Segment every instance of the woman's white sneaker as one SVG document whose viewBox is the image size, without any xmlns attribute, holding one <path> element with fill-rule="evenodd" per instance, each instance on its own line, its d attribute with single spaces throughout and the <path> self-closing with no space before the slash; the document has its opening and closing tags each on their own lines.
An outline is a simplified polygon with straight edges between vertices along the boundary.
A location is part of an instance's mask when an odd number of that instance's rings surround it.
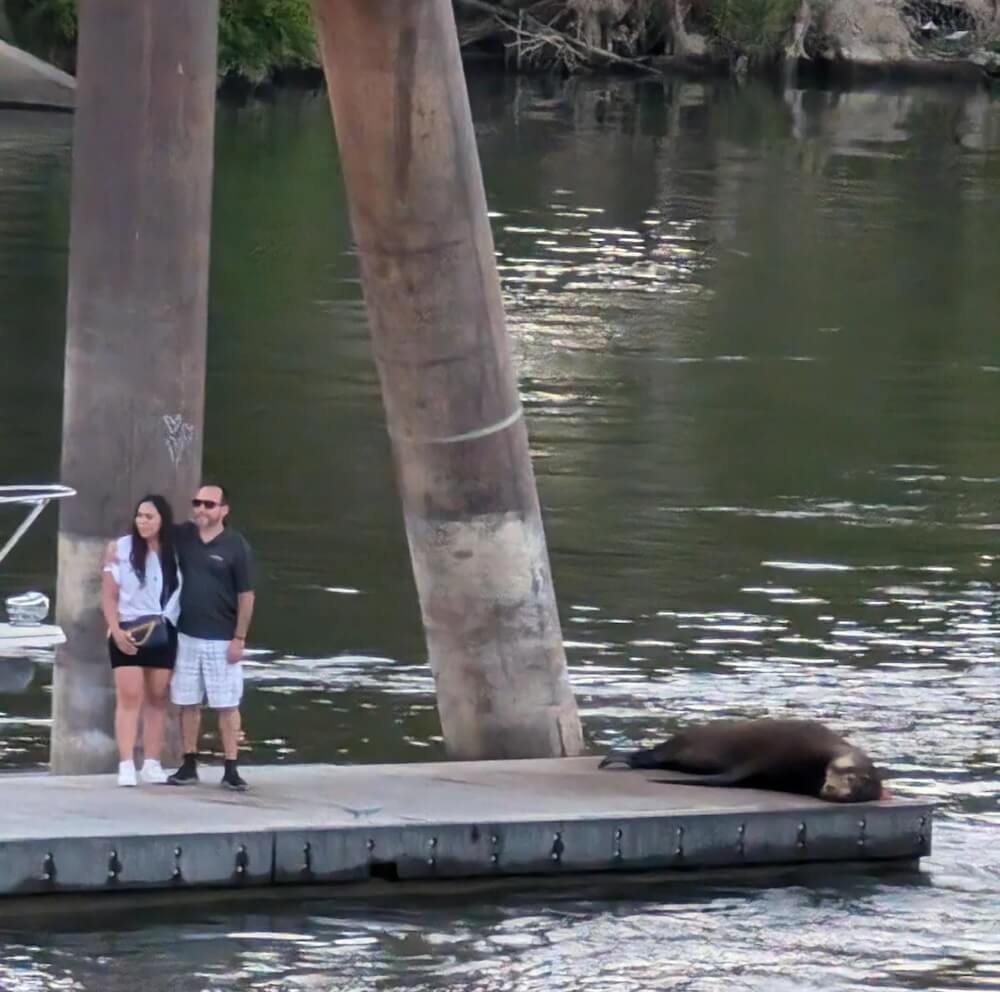
<svg viewBox="0 0 1000 992">
<path fill-rule="evenodd" d="M 133 787 L 138 784 L 135 766 L 132 760 L 120 761 L 118 775 L 118 785 L 125 787 Z"/>
<path fill-rule="evenodd" d="M 146 759 L 142 767 L 140 774 L 140 778 L 142 782 L 152 784 L 165 784 L 167 781 L 167 776 L 159 761 L 155 759 Z"/>
</svg>

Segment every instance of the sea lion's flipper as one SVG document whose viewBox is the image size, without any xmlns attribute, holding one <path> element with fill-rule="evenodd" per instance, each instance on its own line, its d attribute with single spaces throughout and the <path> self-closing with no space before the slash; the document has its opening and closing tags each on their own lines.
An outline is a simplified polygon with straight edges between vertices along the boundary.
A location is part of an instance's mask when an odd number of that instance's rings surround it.
<svg viewBox="0 0 1000 992">
<path fill-rule="evenodd" d="M 632 768 L 632 761 L 635 751 L 622 749 L 611 749 L 600 763 L 598 767 L 601 769 L 612 765 L 621 764 Z"/>
<path fill-rule="evenodd" d="M 648 770 L 673 770 L 683 772 L 687 770 L 683 761 L 679 761 L 676 756 L 677 746 L 670 740 L 653 747 L 633 749 L 615 748 L 610 750 L 600 764 L 599 769 L 616 764 L 621 764 L 633 769 Z M 699 774 L 705 772 L 705 768 L 696 768 L 691 770 Z"/>
<path fill-rule="evenodd" d="M 709 774 L 691 774 L 676 778 L 656 779 L 650 780 L 658 784 L 670 784 L 717 787 L 724 787 L 738 784 L 752 775 L 755 770 L 754 764 L 744 764 L 722 772 Z"/>
</svg>

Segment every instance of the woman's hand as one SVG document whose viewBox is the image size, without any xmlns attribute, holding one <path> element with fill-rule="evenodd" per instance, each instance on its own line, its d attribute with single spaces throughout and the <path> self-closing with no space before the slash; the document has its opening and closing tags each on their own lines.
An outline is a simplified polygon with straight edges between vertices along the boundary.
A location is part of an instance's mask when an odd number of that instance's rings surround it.
<svg viewBox="0 0 1000 992">
<path fill-rule="evenodd" d="M 138 654 L 138 649 L 129 633 L 123 630 L 118 626 L 111 631 L 111 635 L 117 647 L 123 654 L 131 656 Z"/>
</svg>

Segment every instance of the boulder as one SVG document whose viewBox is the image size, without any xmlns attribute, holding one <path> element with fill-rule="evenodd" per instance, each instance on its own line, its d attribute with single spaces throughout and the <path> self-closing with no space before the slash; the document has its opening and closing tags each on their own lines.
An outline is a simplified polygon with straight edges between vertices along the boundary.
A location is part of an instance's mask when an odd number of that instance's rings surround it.
<svg viewBox="0 0 1000 992">
<path fill-rule="evenodd" d="M 1000 14 L 993 0 L 826 0 L 812 0 L 819 35 L 823 39 L 820 53 L 823 57 L 870 65 L 882 65 L 948 59 L 965 59 L 976 41 L 1000 35 Z"/>
<path fill-rule="evenodd" d="M 43 61 L 0 40 L 0 105 L 26 106 L 68 110 L 74 107 L 76 82 L 73 77 Z"/>
<path fill-rule="evenodd" d="M 821 53 L 824 57 L 861 64 L 884 64 L 910 61 L 917 56 L 917 47 L 910 29 L 903 17 L 902 6 L 895 0 L 831 0 L 821 19 L 821 30 L 824 40 L 824 49 Z"/>
</svg>

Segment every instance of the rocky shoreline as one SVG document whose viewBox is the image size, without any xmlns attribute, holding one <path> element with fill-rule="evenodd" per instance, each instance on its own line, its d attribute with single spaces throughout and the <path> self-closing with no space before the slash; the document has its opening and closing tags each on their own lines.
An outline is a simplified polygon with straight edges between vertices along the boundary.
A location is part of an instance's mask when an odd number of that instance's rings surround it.
<svg viewBox="0 0 1000 992">
<path fill-rule="evenodd" d="M 501 56 L 514 69 L 558 69 L 568 72 L 612 68 L 741 75 L 781 66 L 811 72 L 877 77 L 1000 79 L 1000 5 L 994 0 L 455 0 L 463 49 Z"/>
</svg>

